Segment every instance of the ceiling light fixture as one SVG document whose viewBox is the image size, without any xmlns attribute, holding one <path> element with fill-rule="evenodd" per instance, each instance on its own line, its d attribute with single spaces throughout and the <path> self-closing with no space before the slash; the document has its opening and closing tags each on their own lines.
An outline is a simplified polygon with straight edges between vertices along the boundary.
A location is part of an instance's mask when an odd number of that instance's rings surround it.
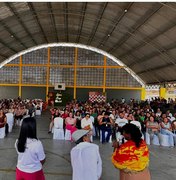
<svg viewBox="0 0 176 180">
<path fill-rule="evenodd" d="M 128 10 L 126 9 L 124 10 L 125 14 Z"/>
</svg>

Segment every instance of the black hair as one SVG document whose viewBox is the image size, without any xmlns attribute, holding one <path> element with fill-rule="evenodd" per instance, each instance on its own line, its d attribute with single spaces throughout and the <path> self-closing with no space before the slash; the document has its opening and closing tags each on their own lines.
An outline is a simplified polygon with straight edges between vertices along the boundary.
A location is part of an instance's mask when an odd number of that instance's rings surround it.
<svg viewBox="0 0 176 180">
<path fill-rule="evenodd" d="M 131 136 L 131 140 L 135 142 L 136 147 L 139 148 L 140 144 L 142 140 L 141 138 L 142 136 L 140 129 L 135 125 L 133 124 L 127 124 L 122 127 L 122 132 L 126 132 L 124 133 L 132 135 Z"/>
<path fill-rule="evenodd" d="M 85 116 L 89 115 L 90 117 L 90 113 L 88 112 L 84 114 L 86 115 Z"/>
<path fill-rule="evenodd" d="M 36 139 L 37 139 L 36 126 L 36 119 L 32 117 L 28 117 L 23 120 L 19 136 L 17 146 L 17 148 L 19 152 L 23 152 L 25 151 L 27 138 Z"/>
<path fill-rule="evenodd" d="M 104 115 L 105 115 L 109 116 L 110 114 L 107 110 Z"/>
</svg>

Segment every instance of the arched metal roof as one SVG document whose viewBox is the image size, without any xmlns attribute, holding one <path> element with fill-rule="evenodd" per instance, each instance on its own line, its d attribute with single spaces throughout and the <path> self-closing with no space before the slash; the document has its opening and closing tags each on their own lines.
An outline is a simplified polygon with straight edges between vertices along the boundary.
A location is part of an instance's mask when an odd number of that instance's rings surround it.
<svg viewBox="0 0 176 180">
<path fill-rule="evenodd" d="M 176 39 L 176 25 L 175 21 L 176 17 L 176 3 L 174 2 L 163 3 L 157 2 L 104 2 L 20 2 L 18 3 L 14 2 L 0 2 L 0 62 L 1 62 L 18 53 L 35 46 L 51 43 L 59 43 L 66 42 L 86 45 L 101 49 L 114 56 L 130 68 L 146 83 L 161 83 L 169 81 L 176 81 Z"/>
</svg>

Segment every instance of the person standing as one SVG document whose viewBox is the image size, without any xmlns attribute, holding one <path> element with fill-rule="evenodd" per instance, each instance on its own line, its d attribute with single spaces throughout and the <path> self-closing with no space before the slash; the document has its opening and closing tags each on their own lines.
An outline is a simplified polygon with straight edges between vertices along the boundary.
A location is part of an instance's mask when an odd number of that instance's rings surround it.
<svg viewBox="0 0 176 180">
<path fill-rule="evenodd" d="M 71 163 L 73 171 L 72 180 L 99 180 L 101 176 L 102 172 L 102 161 L 100 156 L 99 149 L 98 145 L 91 143 L 90 142 L 90 137 L 89 130 L 77 130 L 72 134 L 72 138 L 75 143 L 77 144 L 71 151 Z"/>
<path fill-rule="evenodd" d="M 35 118 L 31 117 L 28 117 L 23 120 L 19 136 L 15 143 L 15 147 L 18 155 L 18 158 L 16 170 L 16 180 L 45 180 L 44 174 L 42 168 L 43 163 L 44 165 L 45 159 L 45 155 L 44 151 L 43 146 L 40 140 L 38 140 L 36 130 L 36 122 Z"/>
<path fill-rule="evenodd" d="M 150 173 L 148 168 L 149 162 L 149 151 L 147 146 L 144 140 L 141 138 L 142 136 L 141 132 L 137 126 L 133 124 L 127 124 L 122 127 L 122 131 L 123 135 L 127 141 L 123 144 L 119 146 L 118 142 L 114 142 L 113 146 L 115 151 L 114 152 L 112 156 L 112 162 L 114 166 L 120 170 L 120 180 L 150 180 Z"/>
<path fill-rule="evenodd" d="M 1 108 L 0 111 L 0 139 L 3 139 L 5 137 L 6 133 L 6 132 L 7 118 L 3 110 Z M 8 133 L 8 130 L 7 131 Z"/>
</svg>

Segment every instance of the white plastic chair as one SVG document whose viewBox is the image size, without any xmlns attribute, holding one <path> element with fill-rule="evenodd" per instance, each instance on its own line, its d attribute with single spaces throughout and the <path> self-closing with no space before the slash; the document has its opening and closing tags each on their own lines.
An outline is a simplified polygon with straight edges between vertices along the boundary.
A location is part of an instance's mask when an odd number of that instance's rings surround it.
<svg viewBox="0 0 176 180">
<path fill-rule="evenodd" d="M 41 110 L 36 110 L 35 113 L 37 115 L 41 115 Z"/>
<path fill-rule="evenodd" d="M 159 139 L 157 135 L 154 135 L 152 143 L 154 145 L 158 145 L 159 147 L 160 144 Z"/>
<path fill-rule="evenodd" d="M 166 135 L 159 133 L 159 137 L 161 146 L 166 146 L 166 147 L 170 146 L 169 140 L 169 136 L 167 135 Z"/>
<path fill-rule="evenodd" d="M 153 139 L 151 143 L 150 141 L 150 137 L 149 133 L 146 132 L 145 134 L 145 138 L 146 144 L 151 145 L 149 144 L 156 145 L 160 145 L 159 140 L 157 135 L 153 135 Z"/>
<path fill-rule="evenodd" d="M 11 112 L 7 113 L 6 114 L 7 122 L 9 127 L 8 132 L 12 132 L 12 128 L 14 123 L 14 117 L 13 113 L 9 113 Z"/>
<path fill-rule="evenodd" d="M 63 118 L 59 117 L 56 117 L 54 120 L 53 136 L 53 140 L 54 139 L 64 140 L 64 135 L 63 122 Z"/>
<path fill-rule="evenodd" d="M 100 129 L 100 142 L 102 142 L 102 131 Z M 112 136 L 111 134 L 109 141 L 109 143 L 112 143 Z M 105 139 L 106 139 L 108 132 L 105 132 Z"/>
<path fill-rule="evenodd" d="M 31 117 L 35 117 L 35 112 L 33 112 Z"/>
<path fill-rule="evenodd" d="M 3 128 L 0 128 L 0 139 L 3 139 L 5 136 L 5 127 L 1 127 Z"/>
<path fill-rule="evenodd" d="M 145 134 L 145 138 L 146 144 L 150 145 L 150 137 L 149 133 L 146 132 Z"/>
<path fill-rule="evenodd" d="M 174 136 L 174 143 L 176 147 L 176 136 Z"/>
<path fill-rule="evenodd" d="M 65 140 L 71 140 L 71 131 L 67 129 L 65 129 Z"/>
</svg>

